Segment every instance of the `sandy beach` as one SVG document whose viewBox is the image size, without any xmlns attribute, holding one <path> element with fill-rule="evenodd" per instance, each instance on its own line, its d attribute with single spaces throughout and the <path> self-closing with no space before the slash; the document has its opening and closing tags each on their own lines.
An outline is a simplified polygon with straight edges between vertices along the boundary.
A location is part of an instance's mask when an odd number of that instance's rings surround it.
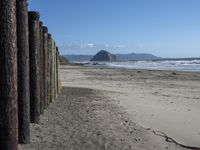
<svg viewBox="0 0 200 150">
<path fill-rule="evenodd" d="M 119 105 L 123 106 L 132 115 L 134 120 L 139 124 L 145 127 L 163 131 L 179 141 L 189 145 L 193 145 L 200 146 L 200 119 L 198 115 L 200 112 L 200 73 L 190 73 L 184 72 L 164 71 L 142 70 L 111 69 L 82 69 L 72 69 L 62 71 L 72 75 L 66 76 L 62 76 L 64 86 L 83 87 L 92 88 L 111 92 L 107 96 L 119 102 Z"/>
<path fill-rule="evenodd" d="M 171 143 L 166 142 L 165 138 L 155 135 L 152 131 L 162 131 L 168 136 L 183 144 L 200 147 L 200 120 L 198 114 L 200 114 L 200 73 L 196 73 L 167 71 L 139 70 L 116 69 L 96 68 L 80 66 L 61 66 L 61 76 L 63 88 L 61 94 L 56 102 L 50 105 L 41 118 L 40 125 L 31 125 L 31 144 L 18 147 L 22 150 L 28 149 L 35 150 L 45 149 L 44 150 L 54 149 L 59 150 L 63 149 L 70 150 L 135 150 L 158 150 L 169 149 L 173 150 L 186 149 Z"/>
</svg>

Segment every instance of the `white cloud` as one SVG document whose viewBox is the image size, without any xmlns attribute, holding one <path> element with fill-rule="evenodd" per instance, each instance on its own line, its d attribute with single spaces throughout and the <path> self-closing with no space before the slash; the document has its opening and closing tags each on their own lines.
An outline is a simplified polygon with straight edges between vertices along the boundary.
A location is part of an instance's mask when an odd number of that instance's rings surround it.
<svg viewBox="0 0 200 150">
<path fill-rule="evenodd" d="M 88 47 L 88 49 L 96 47 L 95 46 L 95 44 L 93 43 L 86 43 L 88 44 L 83 43 L 85 44 L 80 44 L 80 48 L 83 49 L 87 49 Z"/>
<path fill-rule="evenodd" d="M 92 43 L 88 43 L 87 46 L 88 47 L 92 48 L 96 45 Z"/>
<path fill-rule="evenodd" d="M 95 53 L 100 50 L 105 49 L 103 50 L 114 51 L 112 52 L 117 51 L 123 51 L 126 47 L 127 49 L 127 46 L 122 44 L 115 44 L 117 45 L 109 44 L 101 44 L 91 43 L 93 42 L 89 43 L 89 42 L 87 43 L 83 43 L 77 44 L 71 43 L 73 44 L 65 44 L 63 43 L 59 45 L 60 50 L 64 53 L 66 52 L 69 53 Z"/>
</svg>

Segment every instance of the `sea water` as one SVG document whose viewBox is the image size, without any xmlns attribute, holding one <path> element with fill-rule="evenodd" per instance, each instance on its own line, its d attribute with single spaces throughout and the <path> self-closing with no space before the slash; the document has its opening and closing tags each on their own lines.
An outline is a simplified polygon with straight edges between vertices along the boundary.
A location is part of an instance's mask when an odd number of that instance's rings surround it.
<svg viewBox="0 0 200 150">
<path fill-rule="evenodd" d="M 88 62 L 84 64 L 95 66 L 107 67 L 114 68 L 119 68 L 136 69 L 142 69 L 159 70 L 167 70 L 182 71 L 199 72 L 200 72 L 200 60 L 168 60 L 152 61 L 148 60 L 150 61 L 126 61 L 108 62 Z"/>
</svg>

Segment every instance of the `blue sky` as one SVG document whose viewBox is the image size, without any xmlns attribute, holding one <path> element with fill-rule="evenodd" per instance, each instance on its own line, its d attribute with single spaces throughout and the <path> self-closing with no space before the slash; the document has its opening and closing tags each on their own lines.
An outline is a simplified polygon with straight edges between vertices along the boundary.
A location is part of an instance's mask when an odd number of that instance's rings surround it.
<svg viewBox="0 0 200 150">
<path fill-rule="evenodd" d="M 114 53 L 129 53 L 133 52 L 142 53 L 151 53 L 158 56 L 165 57 L 200 57 L 200 0 L 29 0 L 29 10 L 35 10 L 41 12 L 41 19 L 48 27 L 50 32 L 53 36 L 59 47 L 62 54 L 94 54 L 102 48 Z"/>
</svg>

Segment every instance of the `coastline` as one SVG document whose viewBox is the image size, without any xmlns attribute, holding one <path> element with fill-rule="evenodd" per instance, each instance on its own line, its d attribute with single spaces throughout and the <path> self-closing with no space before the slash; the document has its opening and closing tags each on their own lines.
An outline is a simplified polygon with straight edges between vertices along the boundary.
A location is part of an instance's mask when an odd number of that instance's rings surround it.
<svg viewBox="0 0 200 150">
<path fill-rule="evenodd" d="M 162 60 L 154 60 L 132 61 L 112 61 L 108 62 L 104 61 L 96 62 L 89 61 L 81 62 L 74 62 L 71 64 L 76 65 L 82 65 L 86 66 L 99 68 L 122 69 L 141 70 L 139 69 L 145 70 L 164 71 L 169 71 L 188 72 L 199 72 L 200 74 L 200 60 L 193 59 L 189 60 L 191 59 L 186 60 L 182 59 L 172 60 L 174 59 L 168 60 L 169 59 L 164 60 L 164 59 Z"/>
</svg>

